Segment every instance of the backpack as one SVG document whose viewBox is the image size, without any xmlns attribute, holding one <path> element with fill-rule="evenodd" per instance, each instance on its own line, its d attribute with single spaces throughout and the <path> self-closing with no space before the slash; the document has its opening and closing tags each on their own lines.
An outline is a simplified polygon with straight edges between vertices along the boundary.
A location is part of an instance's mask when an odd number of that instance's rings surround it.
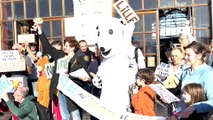
<svg viewBox="0 0 213 120">
<path fill-rule="evenodd" d="M 36 101 L 33 101 L 34 105 L 35 104 L 37 111 L 38 117 L 39 115 L 39 120 L 53 120 L 52 114 L 51 111 Z"/>
</svg>

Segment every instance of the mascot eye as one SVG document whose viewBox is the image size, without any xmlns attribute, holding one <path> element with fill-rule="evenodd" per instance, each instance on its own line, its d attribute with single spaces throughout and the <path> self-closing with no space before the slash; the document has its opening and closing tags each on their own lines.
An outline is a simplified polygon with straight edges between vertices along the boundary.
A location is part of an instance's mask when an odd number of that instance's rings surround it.
<svg viewBox="0 0 213 120">
<path fill-rule="evenodd" d="M 111 35 L 113 34 L 113 30 L 111 28 L 109 31 L 110 36 Z"/>
<path fill-rule="evenodd" d="M 96 29 L 97 31 L 99 28 L 99 26 L 97 26 Z"/>
</svg>

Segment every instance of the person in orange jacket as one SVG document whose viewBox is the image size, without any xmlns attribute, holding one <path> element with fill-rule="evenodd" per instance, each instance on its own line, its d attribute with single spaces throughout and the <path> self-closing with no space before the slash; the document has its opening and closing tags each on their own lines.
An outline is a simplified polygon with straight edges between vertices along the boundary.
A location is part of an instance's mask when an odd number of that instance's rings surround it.
<svg viewBox="0 0 213 120">
<path fill-rule="evenodd" d="M 154 116 L 156 115 L 154 111 L 154 104 L 156 93 L 153 89 L 149 86 L 148 85 L 153 83 L 155 80 L 155 75 L 153 71 L 151 69 L 147 68 L 142 68 L 144 69 L 139 69 L 139 70 L 136 75 L 137 79 L 136 81 L 136 85 L 135 89 L 133 89 L 132 101 L 132 105 L 134 109 L 134 113 L 142 115 L 150 116 Z"/>
</svg>

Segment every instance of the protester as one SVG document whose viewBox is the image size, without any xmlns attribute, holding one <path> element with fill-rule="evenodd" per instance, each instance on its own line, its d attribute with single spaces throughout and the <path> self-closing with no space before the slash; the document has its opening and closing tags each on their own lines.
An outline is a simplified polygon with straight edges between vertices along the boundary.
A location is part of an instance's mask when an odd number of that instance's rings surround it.
<svg viewBox="0 0 213 120">
<path fill-rule="evenodd" d="M 154 73 L 151 69 L 147 68 L 142 68 L 144 69 L 139 69 L 139 70 L 136 76 L 137 78 L 136 85 L 137 83 L 137 85 L 133 91 L 132 101 L 132 105 L 134 109 L 134 113 L 142 115 L 150 116 L 154 116 L 156 115 L 154 111 L 154 104 L 156 93 L 152 88 L 147 85 L 154 83 L 152 82 L 155 81 L 155 77 Z"/>
<path fill-rule="evenodd" d="M 206 65 L 207 64 L 212 67 L 213 67 L 213 38 L 211 41 L 210 48 L 210 52 L 206 58 L 205 63 L 206 61 Z"/>
<path fill-rule="evenodd" d="M 166 80 L 164 82 L 163 80 L 163 85 L 171 92 L 176 95 L 179 95 L 180 93 L 180 83 L 179 85 L 180 81 L 179 82 L 180 78 L 180 77 L 182 73 L 187 67 L 187 65 L 185 64 L 183 59 L 184 55 L 184 54 L 181 48 L 173 48 L 171 51 L 171 56 L 170 54 L 171 62 L 165 66 L 167 67 L 165 68 L 168 68 L 168 73 L 169 73 Z M 169 79 L 172 78 L 177 78 L 178 81 L 174 81 L 175 80 L 173 79 Z M 176 83 L 172 86 L 171 84 L 174 82 Z M 171 77 L 172 76 L 174 77 Z"/>
<path fill-rule="evenodd" d="M 30 90 L 30 94 L 32 89 L 32 91 L 34 96 L 37 97 L 37 93 L 35 89 L 36 82 L 38 81 L 38 75 L 39 77 L 38 73 L 35 63 L 42 57 L 42 53 L 41 52 L 37 50 L 37 44 L 35 43 L 29 43 L 26 41 L 24 45 L 25 52 L 25 56 L 26 55 L 31 58 L 32 64 L 32 71 L 31 75 L 28 76 L 28 83 Z"/>
<path fill-rule="evenodd" d="M 183 29 L 182 29 L 179 35 L 179 40 L 181 47 L 185 48 L 185 47 L 194 41 L 195 41 L 195 40 L 191 33 L 189 28 L 187 27 Z"/>
<path fill-rule="evenodd" d="M 100 55 L 97 44 L 95 44 L 95 50 L 93 56 L 92 54 L 91 62 L 88 68 L 88 71 L 92 77 L 94 77 L 98 70 L 98 68 L 101 62 L 100 58 L 101 56 L 100 57 L 101 53 Z M 101 89 L 99 88 L 98 88 L 92 84 L 91 94 L 98 98 L 100 98 L 101 93 Z M 90 119 L 91 120 L 98 120 L 97 118 L 91 115 L 89 116 L 91 116 Z"/>
<path fill-rule="evenodd" d="M 55 66 L 57 66 L 57 60 L 66 56 L 69 57 L 70 61 L 69 64 L 68 73 L 72 72 L 78 69 L 82 68 L 82 66 L 86 63 L 82 63 L 85 61 L 81 61 L 81 58 L 78 58 L 76 54 L 75 54 L 79 47 L 78 43 L 74 37 L 72 38 L 66 38 L 64 42 L 63 51 L 59 51 L 50 44 L 47 38 L 43 32 L 42 31 L 40 26 L 36 24 L 35 26 L 38 30 L 38 34 L 43 47 L 44 53 L 49 54 L 55 62 Z M 79 106 L 72 101 L 71 99 L 66 96 L 61 92 L 59 92 L 59 101 L 62 118 L 62 119 L 67 120 L 71 119 L 70 118 L 70 114 L 72 114 L 72 119 L 75 120 L 81 120 L 80 114 L 78 108 L 79 110 Z M 54 67 L 53 74 L 51 82 L 50 91 L 50 97 L 52 101 L 55 92 L 58 81 L 59 75 L 60 74 L 56 73 L 56 68 L 58 67 Z M 86 80 L 87 82 L 88 80 L 88 78 L 76 78 L 69 75 L 68 75 L 71 80 L 83 88 Z"/>
<path fill-rule="evenodd" d="M 180 110 L 184 110 L 182 113 L 181 117 L 183 118 L 187 118 L 195 111 L 198 113 L 210 112 L 213 111 L 213 91 L 212 87 L 213 81 L 212 82 L 213 74 L 213 69 L 209 66 L 205 64 L 204 59 L 206 56 L 206 49 L 201 43 L 194 41 L 192 43 L 187 46 L 186 45 L 185 54 L 184 60 L 185 58 L 185 63 L 190 66 L 190 67 L 184 70 L 181 76 L 182 84 L 182 88 L 184 88 L 184 86 L 190 83 L 196 83 L 201 84 L 205 91 L 206 97 L 207 95 L 207 100 L 205 101 L 199 102 L 190 106 L 188 106 L 185 110 L 184 104 L 181 104 Z"/>
<path fill-rule="evenodd" d="M 0 95 L 6 103 L 9 108 L 10 111 L 14 114 L 20 118 L 20 120 L 39 120 L 35 104 L 33 103 L 34 97 L 32 96 L 28 96 L 28 93 L 29 91 L 27 87 L 18 87 L 14 93 L 13 95 L 15 99 L 15 101 L 19 103 L 19 107 L 16 106 L 9 98 L 7 93 Z"/>
<path fill-rule="evenodd" d="M 201 85 L 196 83 L 191 83 L 186 85 L 185 85 L 182 90 L 183 94 L 182 93 L 182 98 L 187 107 L 194 104 L 198 102 L 201 102 L 206 100 L 205 93 L 205 92 Z M 198 113 L 195 111 L 187 118 L 180 118 L 180 114 L 182 113 L 176 112 L 174 113 L 174 117 L 176 117 L 172 119 L 176 119 L 185 120 L 204 120 L 208 119 L 205 117 L 207 117 L 207 113 Z"/>
<path fill-rule="evenodd" d="M 62 48 L 63 46 L 61 41 L 55 41 L 57 40 L 54 41 L 50 44 L 58 50 L 62 50 Z"/>
</svg>

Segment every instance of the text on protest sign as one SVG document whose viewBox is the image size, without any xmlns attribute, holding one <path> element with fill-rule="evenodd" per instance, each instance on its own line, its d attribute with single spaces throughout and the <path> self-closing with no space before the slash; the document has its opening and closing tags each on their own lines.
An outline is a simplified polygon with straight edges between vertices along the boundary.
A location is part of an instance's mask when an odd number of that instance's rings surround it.
<svg viewBox="0 0 213 120">
<path fill-rule="evenodd" d="M 1 85 L 0 90 L 0 94 L 2 94 L 6 93 L 12 89 L 13 87 L 12 83 L 8 80 L 6 76 L 2 76 L 0 79 L 0 87 Z"/>
<path fill-rule="evenodd" d="M 127 2 L 126 0 L 119 0 L 113 4 L 114 7 L 121 17 L 123 21 L 124 20 L 125 23 L 129 23 L 131 22 L 135 23 L 140 20 L 140 19 L 131 7 Z"/>
<path fill-rule="evenodd" d="M 64 57 L 60 59 L 58 59 L 57 64 L 57 73 L 64 73 L 68 72 L 68 66 L 70 59 L 67 55 L 66 57 Z"/>
<path fill-rule="evenodd" d="M 19 71 L 25 71 L 26 69 L 26 64 L 24 59 L 19 60 L 21 61 L 7 62 L 0 62 L 0 67 L 1 65 L 0 70 L 0 72 L 4 72 Z"/>
<path fill-rule="evenodd" d="M 2 50 L 4 51 L 0 51 L 0 62 L 10 62 L 19 61 L 20 59 L 20 58 L 19 54 L 17 50 Z"/>
<path fill-rule="evenodd" d="M 166 118 L 164 117 L 156 116 L 152 117 L 150 116 L 146 116 L 130 113 L 127 112 L 121 113 L 114 112 L 102 105 L 100 100 L 95 97 L 80 87 L 71 80 L 63 73 L 61 73 L 59 77 L 59 82 L 57 88 L 61 91 L 67 96 L 71 99 L 82 108 L 88 112 L 92 115 L 99 119 L 116 120 L 166 120 Z"/>
<path fill-rule="evenodd" d="M 166 67 L 168 66 L 164 66 L 158 65 L 155 70 L 155 74 L 162 80 L 163 80 L 169 76 L 169 68 Z"/>
</svg>

